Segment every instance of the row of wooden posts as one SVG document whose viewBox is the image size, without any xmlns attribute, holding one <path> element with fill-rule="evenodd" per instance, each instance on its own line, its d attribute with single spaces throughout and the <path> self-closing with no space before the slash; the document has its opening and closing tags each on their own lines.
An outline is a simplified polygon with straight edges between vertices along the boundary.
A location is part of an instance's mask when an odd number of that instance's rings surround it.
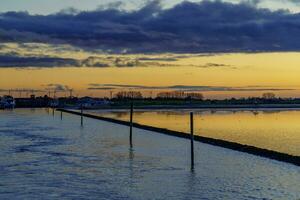
<svg viewBox="0 0 300 200">
<path fill-rule="evenodd" d="M 191 169 L 194 169 L 194 121 L 193 112 L 190 112 L 190 146 L 191 164 Z M 129 140 L 130 148 L 133 148 L 132 136 L 133 128 L 133 105 L 131 102 L 130 109 L 130 129 Z M 80 109 L 81 117 L 81 126 L 83 126 L 83 109 L 82 105 Z M 61 110 L 60 117 L 62 121 L 63 118 L 63 113 Z M 53 117 L 54 115 L 54 108 L 53 111 Z"/>
</svg>

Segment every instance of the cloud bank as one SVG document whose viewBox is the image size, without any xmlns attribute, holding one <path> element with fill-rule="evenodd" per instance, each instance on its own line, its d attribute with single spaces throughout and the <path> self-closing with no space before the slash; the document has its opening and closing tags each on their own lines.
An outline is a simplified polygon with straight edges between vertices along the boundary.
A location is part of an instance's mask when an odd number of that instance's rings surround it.
<svg viewBox="0 0 300 200">
<path fill-rule="evenodd" d="M 216 63 L 212 62 L 197 64 L 198 63 L 193 64 L 182 62 L 177 62 L 183 59 L 212 56 L 216 54 L 136 54 L 125 55 L 121 54 L 113 54 L 93 53 L 86 51 L 75 49 L 69 46 L 59 45 L 49 45 L 37 43 L 26 43 L 22 44 L 12 43 L 2 43 L 0 46 L 0 68 L 34 69 L 43 68 L 75 67 L 93 67 L 97 68 L 114 67 L 169 67 L 188 67 L 211 68 L 216 68 L 237 69 L 237 67 L 222 63 Z"/>
<path fill-rule="evenodd" d="M 219 52 L 254 51 L 300 51 L 300 14 L 291 13 L 283 10 L 273 11 L 256 7 L 256 3 L 243 3 L 235 4 L 218 1 L 204 1 L 196 3 L 186 1 L 169 8 L 163 8 L 158 0 L 154 0 L 139 9 L 128 11 L 110 7 L 87 12 L 72 11 L 48 15 L 31 15 L 25 12 L 8 12 L 0 14 L 0 42 L 38 42 L 52 44 L 69 44 L 82 48 L 119 53 L 159 53 L 163 52 L 184 53 Z"/>
<path fill-rule="evenodd" d="M 42 85 L 45 86 L 45 91 L 50 91 L 63 92 L 72 90 L 69 86 L 61 84 L 58 84 L 54 83 L 56 84 L 50 83 L 52 84 Z"/>
<path fill-rule="evenodd" d="M 74 66 L 78 66 L 78 64 L 77 60 L 73 59 L 64 58 L 52 57 L 23 57 L 11 55 L 0 55 L 0 67 L 3 68 L 12 68 L 10 67 L 19 68 L 25 68 L 29 67 L 36 68 L 45 67 L 43 68 L 54 67 L 63 67 Z"/>
<path fill-rule="evenodd" d="M 190 85 L 182 85 L 160 86 L 154 86 L 134 85 L 112 84 L 101 84 L 91 83 L 87 89 L 90 90 L 143 90 L 170 90 L 191 91 L 201 92 L 212 91 L 237 91 L 241 92 L 262 91 L 288 91 L 293 90 L 295 89 L 285 88 L 278 88 L 259 86 L 249 86 L 239 87 L 217 86 L 212 86 Z"/>
</svg>

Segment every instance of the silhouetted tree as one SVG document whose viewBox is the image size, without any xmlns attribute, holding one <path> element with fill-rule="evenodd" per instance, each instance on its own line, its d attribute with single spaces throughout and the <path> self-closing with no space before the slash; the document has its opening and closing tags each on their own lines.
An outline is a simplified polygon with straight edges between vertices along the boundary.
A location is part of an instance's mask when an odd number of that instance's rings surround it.
<svg viewBox="0 0 300 200">
<path fill-rule="evenodd" d="M 203 100 L 204 98 L 203 94 L 202 93 L 190 92 L 192 93 L 188 93 L 184 94 L 186 95 L 186 98 L 191 99 L 199 100 Z"/>
<path fill-rule="evenodd" d="M 143 97 L 141 92 L 137 91 L 121 91 L 119 92 L 114 96 L 118 99 L 142 99 Z"/>
<path fill-rule="evenodd" d="M 267 99 L 275 99 L 276 97 L 277 96 L 273 93 L 269 92 L 267 93 L 263 93 L 262 98 Z"/>
<path fill-rule="evenodd" d="M 157 98 L 170 99 L 193 99 L 202 100 L 203 98 L 203 94 L 194 92 L 175 91 L 171 91 L 169 92 L 161 92 L 157 94 Z"/>
</svg>

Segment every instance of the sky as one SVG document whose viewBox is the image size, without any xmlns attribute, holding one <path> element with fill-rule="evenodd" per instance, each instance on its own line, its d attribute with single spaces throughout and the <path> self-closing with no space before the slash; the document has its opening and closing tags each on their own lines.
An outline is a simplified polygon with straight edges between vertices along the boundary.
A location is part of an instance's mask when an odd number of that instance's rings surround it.
<svg viewBox="0 0 300 200">
<path fill-rule="evenodd" d="M 91 10 L 65 9 L 55 13 L 39 15 L 31 13 L 11 11 L 0 14 L 0 42 L 66 44 L 87 50 L 115 53 L 162 53 L 166 52 L 181 53 L 220 52 L 275 51 L 298 51 L 300 48 L 299 33 L 300 14 L 284 10 L 271 9 L 278 0 L 272 1 L 268 4 L 270 8 L 262 8 L 258 6 L 268 0 L 249 0 L 238 3 L 217 0 L 212 2 L 208 0 L 199 2 L 185 1 L 173 4 L 157 0 L 152 0 L 145 3 L 132 10 L 123 8 L 122 4 L 111 2 Z M 92 2 L 83 4 L 88 7 Z M 298 3 L 293 3 L 294 7 L 298 7 Z M 299 2 L 296 0 L 287 0 L 291 2 Z M 82 5 L 77 2 L 74 7 Z M 48 7 L 47 3 L 42 5 Z M 63 4 L 61 8 L 68 5 Z M 27 6 L 31 5 L 29 1 Z"/>
<path fill-rule="evenodd" d="M 73 88 L 75 95 L 109 96 L 110 91 L 131 90 L 141 90 L 147 95 L 164 91 L 176 90 L 200 92 L 207 98 L 222 98 L 260 96 L 265 92 L 272 92 L 281 97 L 300 97 L 300 81 L 297 76 L 300 71 L 300 37 L 300 0 L 257 0 L 191 1 L 169 0 L 140 1 L 132 0 L 119 2 L 111 0 L 54 0 L 50 1 L 32 0 L 21 1 L 17 0 L 4 1 L 0 0 L 0 96 L 11 90 L 16 97 L 34 92 L 39 96 L 55 90 L 58 95 L 66 95 Z"/>
<path fill-rule="evenodd" d="M 53 0 L 49 1 L 41 0 L 28 0 L 24 1 L 16 0 L 1 0 L 0 5 L 0 12 L 15 11 L 26 11 L 33 14 L 48 14 L 58 12 L 64 9 L 69 8 L 73 8 L 81 10 L 93 10 L 99 7 L 107 5 L 113 3 L 121 1 L 117 0 L 58 0 Z M 300 12 L 300 6 L 298 0 L 262 0 L 258 3 L 260 7 L 269 8 L 274 10 L 279 9 L 288 9 L 294 12 Z M 145 4 L 146 0 L 124 0 L 122 1 L 127 9 L 135 9 Z M 163 0 L 162 3 L 164 7 L 171 7 L 183 1 L 184 0 Z M 237 3 L 241 2 L 241 0 L 227 0 L 227 2 Z M 202 0 L 193 0 L 190 2 L 199 2 Z"/>
</svg>

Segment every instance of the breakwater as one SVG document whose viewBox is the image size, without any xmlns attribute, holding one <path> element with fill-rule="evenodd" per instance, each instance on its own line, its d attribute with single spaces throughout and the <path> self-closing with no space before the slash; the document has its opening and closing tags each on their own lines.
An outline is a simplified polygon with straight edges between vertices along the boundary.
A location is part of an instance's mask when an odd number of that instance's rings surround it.
<svg viewBox="0 0 300 200">
<path fill-rule="evenodd" d="M 197 135 L 194 135 L 194 140 L 208 144 L 217 146 L 234 150 L 247 153 L 254 155 L 268 158 L 300 166 L 300 156 L 296 156 L 271 150 L 256 147 L 223 140 L 206 137 L 201 136 Z M 133 127 L 164 134 L 183 138 L 190 139 L 190 134 L 182 132 L 161 128 L 135 123 L 133 121 L 132 125 Z M 59 111 L 68 113 L 81 116 L 81 115 L 88 118 L 96 119 L 109 122 L 127 126 L 131 126 L 131 123 L 126 121 L 109 118 L 94 115 L 90 114 L 73 111 L 64 109 L 56 109 Z"/>
</svg>

